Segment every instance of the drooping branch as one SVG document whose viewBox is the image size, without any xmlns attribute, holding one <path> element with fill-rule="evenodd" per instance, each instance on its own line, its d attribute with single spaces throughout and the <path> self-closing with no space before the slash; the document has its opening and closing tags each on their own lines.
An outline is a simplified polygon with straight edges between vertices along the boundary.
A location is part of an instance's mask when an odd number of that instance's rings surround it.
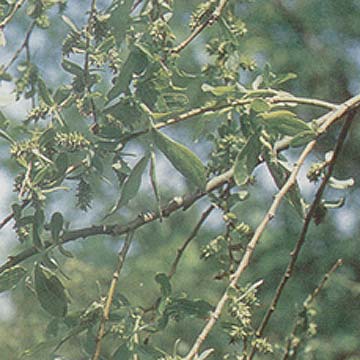
<svg viewBox="0 0 360 360">
<path fill-rule="evenodd" d="M 324 191 L 333 172 L 335 164 L 343 145 L 351 124 L 355 115 L 354 110 L 348 114 L 347 119 L 343 126 L 333 153 L 332 157 L 329 161 L 328 169 L 317 191 L 313 201 L 305 217 L 302 229 L 299 238 L 290 254 L 290 259 L 285 272 L 279 284 L 273 299 L 259 327 L 256 332 L 256 337 L 261 337 L 272 315 L 275 311 L 279 300 L 282 294 L 286 284 L 291 277 L 294 271 L 295 265 L 305 241 L 310 224 L 315 212 L 321 201 Z M 253 346 L 248 360 L 251 360 L 256 352 L 255 346 Z"/>
<path fill-rule="evenodd" d="M 176 211 L 180 209 L 186 210 L 199 199 L 230 181 L 233 175 L 233 171 L 232 169 L 210 180 L 207 184 L 205 191 L 197 192 L 183 196 L 174 197 L 168 204 L 162 207 L 161 211 L 148 212 L 144 214 L 141 214 L 131 221 L 125 224 L 100 225 L 83 228 L 65 232 L 61 238 L 62 244 L 64 244 L 79 239 L 84 239 L 90 237 L 101 235 L 119 236 L 133 231 L 146 224 L 154 221 L 161 217 L 167 217 Z M 25 250 L 14 256 L 9 256 L 7 261 L 0 267 L 0 273 L 7 269 L 20 263 L 34 255 L 40 252 L 35 246 L 25 249 Z M 54 244 L 47 242 L 44 248 L 48 248 Z"/>
<path fill-rule="evenodd" d="M 182 245 L 182 246 L 177 249 L 177 253 L 170 270 L 168 273 L 168 277 L 171 279 L 175 273 L 179 262 L 183 254 L 187 247 L 190 243 L 196 236 L 198 232 L 202 225 L 214 209 L 214 205 L 210 205 L 202 214 L 200 219 L 190 234 Z"/>
<path fill-rule="evenodd" d="M 34 20 L 29 27 L 25 35 L 24 41 L 23 42 L 18 49 L 17 49 L 12 57 L 8 63 L 4 66 L 3 70 L 5 73 L 16 60 L 19 56 L 23 50 L 27 48 L 29 43 L 32 32 L 34 30 L 36 23 L 36 21 Z"/>
<path fill-rule="evenodd" d="M 172 55 L 173 54 L 178 54 L 194 40 L 207 26 L 210 26 L 216 22 L 220 16 L 228 1 L 229 0 L 220 0 L 218 5 L 210 16 L 209 16 L 207 20 L 195 27 L 191 34 L 183 41 L 177 46 L 171 50 Z"/>
<path fill-rule="evenodd" d="M 252 238 L 248 244 L 245 252 L 235 272 L 232 276 L 228 287 L 220 299 L 214 311 L 211 315 L 208 321 L 198 336 L 189 352 L 184 360 L 193 360 L 197 355 L 201 346 L 213 328 L 219 318 L 228 299 L 228 289 L 236 286 L 242 275 L 248 266 L 260 238 L 264 232 L 271 219 L 273 219 L 284 197 L 296 182 L 297 175 L 305 160 L 314 148 L 318 139 L 314 139 L 307 145 L 299 157 L 290 174 L 286 182 L 275 196 L 273 202 L 256 229 Z M 344 116 L 344 115 L 360 105 L 360 95 L 357 95 L 341 105 L 335 110 L 322 117 L 323 123 L 318 132 L 319 135 L 325 133 L 329 127 Z"/>
<path fill-rule="evenodd" d="M 342 259 L 338 259 L 337 261 L 331 268 L 324 276 L 319 284 L 316 288 L 308 297 L 304 302 L 301 312 L 305 311 L 306 312 L 313 301 L 319 293 L 323 288 L 325 284 L 329 279 L 330 277 L 343 263 Z M 291 340 L 294 339 L 299 328 L 301 323 L 299 321 L 295 321 L 291 334 L 288 339 L 285 351 L 282 360 L 286 360 L 290 357 L 290 350 L 292 354 L 291 357 L 295 355 L 299 348 L 301 341 L 296 341 L 295 343 Z"/>
<path fill-rule="evenodd" d="M 118 255 L 118 260 L 107 295 L 103 313 L 100 323 L 96 340 L 96 345 L 92 360 L 98 360 L 100 357 L 102 345 L 102 340 L 105 334 L 105 327 L 106 323 L 109 319 L 110 315 L 110 311 L 121 270 L 125 261 L 126 256 L 130 247 L 133 236 L 133 232 L 129 232 L 126 237 L 125 241 L 121 250 Z"/>
</svg>

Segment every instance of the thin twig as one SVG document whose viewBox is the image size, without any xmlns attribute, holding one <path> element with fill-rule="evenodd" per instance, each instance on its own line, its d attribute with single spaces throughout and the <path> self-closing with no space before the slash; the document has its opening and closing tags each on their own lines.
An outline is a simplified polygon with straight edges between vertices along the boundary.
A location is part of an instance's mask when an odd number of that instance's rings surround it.
<svg viewBox="0 0 360 360">
<path fill-rule="evenodd" d="M 26 47 L 29 42 L 32 32 L 36 24 L 36 21 L 34 20 L 29 27 L 25 35 L 24 41 L 16 51 L 13 56 L 8 63 L 4 66 L 3 71 L 6 72 L 9 68 L 16 60 L 20 54 Z"/>
<path fill-rule="evenodd" d="M 118 260 L 115 271 L 114 271 L 112 279 L 107 296 L 104 308 L 103 315 L 101 319 L 96 340 L 96 347 L 93 355 L 92 360 L 99 360 L 100 356 L 102 344 L 102 340 L 105 334 L 105 327 L 106 323 L 109 319 L 110 311 L 114 296 L 120 273 L 122 268 L 133 237 L 134 232 L 129 232 L 126 237 L 125 241 L 121 250 L 118 255 Z"/>
<path fill-rule="evenodd" d="M 90 73 L 89 54 L 90 56 L 89 50 L 91 43 L 92 33 L 96 12 L 96 0 L 92 0 L 90 12 L 88 22 L 85 33 L 86 35 L 86 48 L 84 60 L 84 79 L 86 90 L 90 96 L 92 91 L 91 89 L 91 85 L 89 81 Z M 97 124 L 97 115 L 95 103 L 92 97 L 90 98 L 91 113 L 93 117 L 94 124 Z"/>
<path fill-rule="evenodd" d="M 314 139 L 306 146 L 285 183 L 276 195 L 272 204 L 255 231 L 253 236 L 249 243 L 236 271 L 232 276 L 228 288 L 235 287 L 241 276 L 248 266 L 257 244 L 271 219 L 275 216 L 276 212 L 285 196 L 295 183 L 297 175 L 306 158 L 311 152 L 317 143 L 317 139 Z M 228 299 L 228 290 L 227 288 L 223 295 L 220 299 L 213 313 L 195 341 L 192 347 L 185 358 L 185 360 L 191 360 L 197 355 L 202 344 L 209 334 L 220 316 L 225 305 Z M 328 115 L 322 126 L 319 130 L 319 134 L 325 133 L 328 128 L 345 114 L 359 105 L 360 99 L 360 95 L 358 95 L 339 106 L 339 108 L 335 111 L 331 111 Z"/>
<path fill-rule="evenodd" d="M 13 211 L 3 219 L 0 223 L 0 229 L 1 229 L 15 216 L 15 212 Z M 21 210 L 25 208 L 30 202 L 30 200 L 26 199 L 28 200 L 24 200 L 20 207 Z"/>
<path fill-rule="evenodd" d="M 328 170 L 323 179 L 317 191 L 314 199 L 305 218 L 299 238 L 290 254 L 290 259 L 285 272 L 279 284 L 273 299 L 259 327 L 256 332 L 256 337 L 261 337 L 270 319 L 276 308 L 281 295 L 287 282 L 292 276 L 298 256 L 305 241 L 309 226 L 316 210 L 321 201 L 325 188 L 332 174 L 336 161 L 341 150 L 352 121 L 355 115 L 354 110 L 348 114 L 347 119 L 343 126 L 333 153 L 332 157 L 329 161 Z M 248 359 L 252 359 L 256 351 L 255 345 L 253 347 Z"/>
<path fill-rule="evenodd" d="M 217 21 L 221 14 L 228 1 L 229 0 L 220 0 L 218 5 L 216 8 L 206 21 L 205 21 L 197 26 L 188 37 L 177 46 L 175 48 L 171 49 L 171 53 L 173 54 L 177 54 L 181 52 L 184 48 L 190 44 L 193 39 L 199 35 L 206 27 L 212 25 L 213 23 Z"/>
<path fill-rule="evenodd" d="M 300 314 L 307 311 L 312 302 L 319 293 L 323 288 L 325 284 L 330 277 L 343 263 L 342 259 L 338 259 L 337 261 L 325 275 L 322 280 L 316 288 L 308 297 L 304 302 L 302 309 L 299 313 Z M 294 354 L 298 352 L 297 351 L 302 341 L 293 342 L 292 339 L 294 339 L 299 328 L 301 324 L 297 319 L 294 324 L 293 328 L 287 342 L 286 348 L 282 360 L 288 360 L 291 350 Z"/>
<path fill-rule="evenodd" d="M 176 257 L 173 262 L 170 270 L 168 274 L 168 278 L 172 278 L 176 271 L 179 262 L 185 250 L 192 240 L 194 238 L 195 238 L 198 232 L 202 225 L 214 209 L 215 207 L 214 205 L 210 205 L 202 214 L 200 219 L 196 225 L 191 233 L 182 245 L 182 246 L 177 249 L 177 252 Z"/>
<path fill-rule="evenodd" d="M 15 15 L 16 13 L 23 4 L 26 1 L 24 0 L 18 0 L 14 5 L 7 17 L 3 19 L 3 20 L 0 24 L 0 30 L 3 30 L 6 25 L 10 22 Z"/>
</svg>

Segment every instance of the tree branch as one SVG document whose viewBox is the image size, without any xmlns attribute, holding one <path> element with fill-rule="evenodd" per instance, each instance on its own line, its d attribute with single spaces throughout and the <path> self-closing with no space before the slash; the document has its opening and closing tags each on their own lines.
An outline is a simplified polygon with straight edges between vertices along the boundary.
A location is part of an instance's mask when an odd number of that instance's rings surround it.
<svg viewBox="0 0 360 360">
<path fill-rule="evenodd" d="M 9 68 L 16 60 L 20 54 L 23 50 L 23 49 L 27 47 L 33 30 L 36 24 L 36 21 L 34 20 L 29 27 L 25 35 L 24 41 L 16 51 L 13 56 L 8 63 L 4 66 L 3 71 L 6 72 Z"/>
<path fill-rule="evenodd" d="M 322 280 L 316 288 L 308 297 L 304 302 L 302 310 L 299 312 L 307 311 L 309 306 L 318 294 L 323 288 L 325 284 L 330 277 L 343 263 L 342 259 L 338 259 L 336 263 L 332 267 L 325 275 Z M 294 339 L 297 331 L 300 326 L 300 321 L 295 321 L 292 332 L 288 339 L 286 349 L 282 360 L 287 360 L 290 354 L 290 350 L 295 353 L 299 347 L 301 341 L 297 341 L 296 344 L 293 344 L 292 339 Z M 292 357 L 295 355 L 293 353 Z"/>
<path fill-rule="evenodd" d="M 96 340 L 96 347 L 93 355 L 92 360 L 99 360 L 100 356 L 102 344 L 102 340 L 105 334 L 105 324 L 109 319 L 110 311 L 114 296 L 116 287 L 119 279 L 120 273 L 122 268 L 133 237 L 134 232 L 129 232 L 126 237 L 125 241 L 121 250 L 118 255 L 118 260 L 116 268 L 113 274 L 112 280 L 109 289 L 102 317 L 100 323 Z"/>
<path fill-rule="evenodd" d="M 202 344 L 209 334 L 220 316 L 228 298 L 228 289 L 232 287 L 236 287 L 237 283 L 248 266 L 257 244 L 271 219 L 275 216 L 276 212 L 280 205 L 282 200 L 295 183 L 299 171 L 305 160 L 314 148 L 317 142 L 317 138 L 307 144 L 293 168 L 286 182 L 275 196 L 273 202 L 255 231 L 253 236 L 248 245 L 235 273 L 231 276 L 231 280 L 228 287 L 219 301 L 214 311 L 206 324 L 200 333 L 186 357 L 185 360 L 192 360 L 198 353 Z M 357 95 L 339 106 L 337 110 L 332 111 L 326 115 L 322 117 L 323 123 L 318 132 L 319 135 L 325 133 L 328 128 L 337 121 L 345 114 L 356 107 L 360 105 L 360 95 Z"/>
<path fill-rule="evenodd" d="M 202 225 L 214 209 L 215 207 L 214 205 L 210 205 L 202 214 L 200 219 L 189 236 L 182 245 L 182 246 L 177 249 L 177 252 L 176 257 L 173 262 L 170 270 L 168 274 L 168 278 L 172 278 L 176 271 L 177 267 L 178 264 L 187 246 L 189 245 L 193 238 L 195 238 L 198 232 Z"/>
<path fill-rule="evenodd" d="M 170 202 L 159 211 L 149 212 L 145 214 L 141 214 L 131 221 L 125 224 L 100 225 L 68 231 L 64 233 L 61 239 L 62 244 L 82 238 L 86 238 L 99 235 L 106 235 L 117 236 L 129 233 L 148 223 L 153 222 L 161 217 L 168 217 L 174 212 L 180 209 L 186 210 L 193 204 L 202 197 L 220 187 L 231 179 L 233 175 L 233 171 L 232 169 L 210 180 L 207 184 L 205 191 L 197 192 L 183 196 L 174 197 Z M 0 273 L 7 269 L 12 267 L 31 257 L 39 252 L 37 248 L 34 246 L 24 250 L 17 255 L 13 256 L 9 256 L 7 261 L 0 267 Z M 46 249 L 55 244 L 48 242 L 44 244 Z"/>
<path fill-rule="evenodd" d="M 23 4 L 26 1 L 24 0 L 19 0 L 17 1 L 16 1 L 7 17 L 3 19 L 3 20 L 0 24 L 0 30 L 3 30 L 6 25 L 10 22 L 15 15 L 16 13 Z"/>
<path fill-rule="evenodd" d="M 221 14 L 228 1 L 229 0 L 220 0 L 218 5 L 216 8 L 206 21 L 205 21 L 197 26 L 187 38 L 177 46 L 169 51 L 173 54 L 177 54 L 179 53 L 195 39 L 207 26 L 211 26 L 213 23 L 217 21 Z"/>
<path fill-rule="evenodd" d="M 320 203 L 326 186 L 332 174 L 336 161 L 344 143 L 346 136 L 355 115 L 354 110 L 348 114 L 346 122 L 343 126 L 333 153 L 332 157 L 329 161 L 328 170 L 323 179 L 317 191 L 314 199 L 304 220 L 304 223 L 299 238 L 290 254 L 290 259 L 285 272 L 280 282 L 273 299 L 263 319 L 261 324 L 256 332 L 256 337 L 261 337 L 270 319 L 276 308 L 281 295 L 287 282 L 292 276 L 298 256 L 305 241 L 309 226 L 316 210 Z M 254 345 L 248 359 L 251 360 L 256 352 Z"/>
</svg>

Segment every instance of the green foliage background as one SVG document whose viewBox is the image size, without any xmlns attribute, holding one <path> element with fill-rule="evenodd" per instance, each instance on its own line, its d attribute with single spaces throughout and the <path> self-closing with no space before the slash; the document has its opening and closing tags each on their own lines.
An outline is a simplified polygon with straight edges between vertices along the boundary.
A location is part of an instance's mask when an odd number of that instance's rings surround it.
<svg viewBox="0 0 360 360">
<path fill-rule="evenodd" d="M 357 0 L 329 1 L 304 0 L 282 1 L 230 1 L 225 10 L 231 12 L 234 22 L 241 19 L 246 25 L 247 33 L 236 35 L 240 50 L 233 69 L 229 65 L 228 82 L 232 85 L 234 73 L 239 75 L 240 82 L 248 87 L 270 62 L 273 73 L 297 73 L 298 78 L 281 85 L 282 89 L 300 96 L 322 99 L 339 103 L 358 93 L 360 88 L 359 55 L 360 29 L 358 25 L 360 7 Z M 360 209 L 357 185 L 347 193 L 345 208 L 335 211 L 331 210 L 319 226 L 313 225 L 296 267 L 264 336 L 274 345 L 274 354 L 261 354 L 256 358 L 279 358 L 286 337 L 290 332 L 303 301 L 339 257 L 344 263 L 316 299 L 317 335 L 309 340 L 298 359 L 360 359 L 360 306 L 359 224 L 357 214 Z M 128 16 L 132 1 L 126 1 L 119 11 L 112 10 L 111 20 L 117 46 L 124 52 L 100 54 L 95 60 L 100 65 L 111 58 L 115 69 L 127 66 L 120 81 L 126 89 L 130 80 L 125 77 L 137 74 L 140 96 L 146 106 L 160 113 L 191 109 L 209 101 L 209 94 L 200 88 L 212 78 L 212 86 L 224 85 L 221 71 L 214 66 L 205 73 L 200 71 L 206 63 L 214 64 L 214 59 L 206 51 L 206 44 L 217 39 L 212 48 L 219 49 L 226 33 L 220 21 L 205 29 L 180 55 L 175 65 L 185 73 L 173 76 L 175 87 L 187 89 L 180 90 L 146 81 L 142 73 L 149 64 L 149 59 L 124 45 L 125 33 L 132 18 Z M 45 94 L 73 81 L 76 70 L 65 71 L 61 64 L 61 47 L 67 36 L 68 46 L 73 45 L 68 26 L 61 18 L 62 13 L 80 28 L 87 22 L 90 1 L 44 1 L 27 1 L 4 30 L 7 43 L 0 51 L 0 63 L 5 65 L 23 40 L 26 30 L 34 19 L 38 22 L 30 42 L 31 55 L 46 88 L 39 97 L 46 103 Z M 156 274 L 168 272 L 180 246 L 189 235 L 209 202 L 203 199 L 189 210 L 178 212 L 160 222 L 149 224 L 137 230 L 117 288 L 118 298 L 126 297 L 135 313 L 141 308 L 151 308 L 160 296 L 160 286 L 155 280 Z M 117 259 L 117 253 L 123 241 L 123 237 L 95 236 L 85 239 L 79 239 L 64 247 L 73 254 L 72 258 L 56 253 L 62 271 L 66 276 L 59 275 L 71 298 L 69 313 L 75 317 L 106 294 Z M 289 260 L 289 254 L 302 228 L 296 213 L 288 204 L 284 204 L 264 236 L 240 286 L 265 279 L 258 292 L 258 305 L 253 312 L 253 323 L 256 328 L 265 312 Z M 116 176 L 110 170 L 111 158 L 99 155 L 90 160 L 98 172 L 80 177 L 91 185 L 93 196 L 87 200 L 86 192 L 75 197 L 77 184 L 69 182 L 70 192 L 53 192 L 46 201 L 46 223 L 55 211 L 61 212 L 70 229 L 98 224 L 119 198 L 119 187 Z M 214 279 L 222 269 L 217 261 L 200 259 L 204 247 L 225 229 L 221 211 L 217 211 L 206 222 L 186 251 L 171 282 L 174 296 L 181 297 L 185 292 L 188 299 L 202 299 L 215 306 L 227 283 L 227 278 Z M 29 282 L 23 280 L 8 294 L 15 309 L 15 316 L 0 323 L 0 353 L 3 359 L 19 358 L 24 351 L 43 342 L 50 344 L 56 338 L 52 317 L 42 309 Z M 226 115 L 216 114 L 175 125 L 165 132 L 176 140 L 188 145 L 205 163 L 214 144 L 209 134 L 226 120 Z M 232 211 L 242 221 L 255 228 L 271 202 L 276 187 L 262 164 L 255 172 L 256 183 L 248 188 L 250 199 L 239 203 Z M 178 351 L 181 356 L 185 354 L 204 323 L 204 319 L 185 316 L 177 321 L 171 319 L 165 331 L 142 337 L 151 344 L 171 353 L 176 339 L 181 339 Z M 97 136 L 90 112 L 91 100 L 85 96 L 77 104 L 64 110 L 63 115 L 72 131 L 78 131 L 78 138 L 64 140 L 64 148 L 74 153 L 85 146 L 80 133 L 91 139 Z M 336 166 L 335 177 L 342 179 L 353 177 L 359 184 L 359 124 L 355 120 L 346 145 Z M 116 222 L 125 223 L 139 214 L 157 207 L 149 180 L 144 177 L 140 192 L 122 209 L 105 220 L 109 224 Z M 162 199 L 168 200 L 195 188 L 192 184 L 172 169 L 164 156 L 158 154 L 158 175 Z M 173 16 L 168 23 L 177 39 L 172 39 L 169 31 L 167 41 L 178 44 L 191 33 L 188 24 L 192 13 L 201 1 L 174 1 Z M 10 121 L 11 136 L 18 140 L 29 139 L 31 135 L 27 128 L 42 130 L 48 122 L 32 112 L 33 118 L 27 118 L 28 126 L 23 124 L 25 118 L 16 114 L 19 104 L 15 103 L 4 108 L 3 112 Z M 85 359 L 84 347 L 87 351 L 96 332 L 96 327 L 72 337 L 56 352 L 66 359 Z M 219 324 L 204 344 L 217 350 L 214 358 L 222 359 L 225 354 L 244 350 L 239 343 L 231 343 Z M 125 135 L 146 128 L 146 113 L 124 107 Z M 139 136 L 123 150 L 138 156 L 125 158 L 129 165 L 127 176 L 150 141 Z M 104 78 L 95 88 L 101 94 L 94 98 L 97 107 L 106 108 L 103 96 L 110 88 L 111 71 L 107 69 L 100 75 Z M 323 159 L 324 153 L 333 147 L 339 130 L 336 126 L 319 144 L 314 158 Z M 21 72 L 22 53 L 8 72 L 16 80 L 19 98 L 23 98 L 20 82 L 28 75 Z M 2 165 L 13 181 L 20 168 L 2 154 Z M 319 111 L 301 107 L 298 111 L 302 118 L 312 119 L 319 115 Z M 104 343 L 104 359 L 110 359 L 111 340 L 116 341 L 116 331 Z M 144 20 L 128 31 L 134 40 L 137 31 L 149 31 Z M 48 3 L 49 9 L 43 13 L 27 15 L 26 10 Z M 19 244 L 14 238 L 11 254 L 17 253 L 29 245 L 29 240 Z M 174 104 L 156 102 L 159 91 L 169 95 Z M 121 1 L 97 1 L 98 9 L 107 9 Z M 149 51 L 159 57 L 163 55 L 160 40 Z M 31 274 L 34 260 L 40 261 L 41 257 L 35 256 L 23 263 Z M 49 358 L 45 346 L 32 358 Z M 70 60 L 82 66 L 83 59 L 71 53 Z M 9 153 L 9 143 L 1 140 L 1 152 Z M 149 311 L 145 318 L 150 324 L 158 316 Z M 76 209 L 76 202 L 85 209 L 91 199 L 91 207 L 84 213 Z M 0 1 L 0 9 L 6 14 L 9 1 Z M 338 199 L 338 191 L 328 191 L 327 198 Z M 66 334 L 68 330 L 64 324 L 59 324 L 58 334 Z M 31 95 L 20 105 L 30 110 Z M 306 196 L 308 202 L 315 188 L 312 184 Z M 131 51 L 135 52 L 134 59 L 126 60 Z M 25 92 L 35 90 L 27 83 Z M 299 153 L 290 149 L 291 159 Z M 163 1 L 145 1 L 151 3 L 169 4 Z M 101 180 L 100 173 L 110 181 Z"/>
</svg>

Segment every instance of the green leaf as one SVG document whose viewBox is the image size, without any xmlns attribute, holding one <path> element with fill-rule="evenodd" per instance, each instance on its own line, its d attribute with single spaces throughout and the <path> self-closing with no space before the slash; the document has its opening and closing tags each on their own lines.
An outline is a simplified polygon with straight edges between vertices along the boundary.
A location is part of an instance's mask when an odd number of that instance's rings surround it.
<svg viewBox="0 0 360 360">
<path fill-rule="evenodd" d="M 246 164 L 246 157 L 242 156 L 240 156 L 241 152 L 237 157 L 235 161 L 234 170 L 234 178 L 236 185 L 240 186 L 245 184 L 249 176 L 248 171 Z"/>
<path fill-rule="evenodd" d="M 68 60 L 64 59 L 61 64 L 64 70 L 76 76 L 82 77 L 84 73 L 84 71 L 81 66 Z"/>
<path fill-rule="evenodd" d="M 121 345 L 120 345 L 113 354 L 111 358 L 114 360 L 129 360 L 133 358 L 133 352 L 129 350 L 129 349 L 126 343 L 125 343 Z"/>
<path fill-rule="evenodd" d="M 44 81 L 40 78 L 38 78 L 38 82 L 37 82 L 40 96 L 45 103 L 46 105 L 51 106 L 54 104 L 54 100 L 49 91 Z"/>
<path fill-rule="evenodd" d="M 160 191 L 157 179 L 156 172 L 156 162 L 155 153 L 151 150 L 150 157 L 150 175 L 151 183 L 154 193 L 157 204 L 158 212 L 159 210 L 160 222 L 162 219 L 161 200 Z"/>
<path fill-rule="evenodd" d="M 259 113 L 265 112 L 270 110 L 270 106 L 265 100 L 258 98 L 252 101 L 250 105 L 251 108 L 254 112 Z"/>
<path fill-rule="evenodd" d="M 286 110 L 279 110 L 265 113 L 259 115 L 261 123 L 267 128 L 270 133 L 277 134 L 287 135 L 291 136 L 295 136 L 301 132 L 308 131 L 312 131 L 311 127 L 305 122 L 297 118 L 293 112 Z"/>
<path fill-rule="evenodd" d="M 41 264 L 36 264 L 34 271 L 34 286 L 37 297 L 40 304 L 46 312 L 56 317 L 64 317 L 67 312 L 67 298 L 65 293 L 65 289 L 61 282 L 54 273 L 50 270 L 40 265 Z"/>
<path fill-rule="evenodd" d="M 44 131 L 41 135 L 39 139 L 39 147 L 43 147 L 47 145 L 51 142 L 54 141 L 55 135 L 56 137 L 56 132 L 54 128 L 52 127 L 50 127 Z"/>
<path fill-rule="evenodd" d="M 307 144 L 314 139 L 315 139 L 316 135 L 317 134 L 313 131 L 311 130 L 307 130 L 302 132 L 301 132 L 294 136 L 290 142 L 290 146 L 294 147 L 298 147 L 303 146 Z"/>
<path fill-rule="evenodd" d="M 63 176 L 65 175 L 68 168 L 69 164 L 68 154 L 64 152 L 65 153 L 59 153 L 55 161 L 55 165 L 58 173 L 58 176 Z"/>
<path fill-rule="evenodd" d="M 290 80 L 295 79 L 297 78 L 297 74 L 293 73 L 289 73 L 285 74 L 277 75 L 276 79 L 272 82 L 272 85 L 279 85 L 284 83 Z"/>
<path fill-rule="evenodd" d="M 152 134 L 156 145 L 159 149 L 168 159 L 177 170 L 186 178 L 192 183 L 201 189 L 205 189 L 206 183 L 205 168 L 201 161 L 195 154 L 182 144 L 176 142 L 169 137 L 158 131 L 153 128 Z"/>
<path fill-rule="evenodd" d="M 112 28 L 112 31 L 116 39 L 117 45 L 121 46 L 125 38 L 128 29 L 131 23 L 132 19 L 130 16 L 131 9 L 133 4 L 133 0 L 119 0 L 113 1 L 108 13 L 112 13 L 109 19 L 109 24 Z M 121 21 L 118 20 L 121 19 Z"/>
<path fill-rule="evenodd" d="M 225 95 L 233 94 L 238 90 L 236 85 L 220 86 L 212 86 L 208 84 L 204 83 L 205 84 L 202 84 L 201 88 L 203 92 L 209 92 L 215 96 L 227 96 Z"/>
<path fill-rule="evenodd" d="M 51 218 L 50 225 L 50 227 L 51 235 L 54 242 L 57 243 L 59 242 L 59 235 L 63 228 L 64 220 L 62 214 L 58 212 L 54 212 Z"/>
<path fill-rule="evenodd" d="M 250 136 L 238 155 L 237 155 L 234 166 L 234 177 L 235 181 L 238 186 L 243 185 L 251 174 L 259 162 L 259 158 L 262 147 L 261 143 L 257 135 L 255 134 Z"/>
<path fill-rule="evenodd" d="M 133 74 L 140 74 L 145 68 L 148 62 L 146 55 L 141 51 L 138 47 L 134 46 L 125 62 L 122 67 L 119 76 L 116 77 L 114 86 L 110 90 L 107 95 L 108 101 L 112 100 L 122 93 L 127 91 L 133 77 Z"/>
<path fill-rule="evenodd" d="M 28 271 L 24 268 L 20 266 L 15 266 L 8 269 L 7 269 L 0 274 L 0 292 L 10 290 L 24 277 L 27 272 Z"/>
<path fill-rule="evenodd" d="M 6 140 L 12 144 L 15 144 L 15 140 L 9 135 L 7 134 L 5 130 L 1 129 L 0 130 L 0 137 L 1 137 Z"/>
<path fill-rule="evenodd" d="M 167 275 L 163 273 L 157 273 L 155 277 L 155 281 L 159 284 L 161 289 L 162 297 L 165 298 L 171 295 L 172 291 L 172 289 L 170 281 Z"/>
<path fill-rule="evenodd" d="M 177 298 L 179 299 L 174 299 L 172 304 L 167 309 L 175 314 L 184 314 L 189 316 L 193 316 L 204 319 L 208 317 L 213 308 L 208 302 L 199 299 L 193 300 L 188 299 L 184 298 Z"/>
<path fill-rule="evenodd" d="M 290 170 L 282 164 L 282 162 L 277 159 L 274 160 L 270 159 L 266 159 L 266 163 L 271 174 L 279 190 L 287 180 L 290 174 Z M 302 202 L 300 190 L 297 181 L 296 184 L 290 189 L 286 195 L 287 200 L 300 216 L 302 219 L 304 215 L 303 203 Z"/>
<path fill-rule="evenodd" d="M 144 156 L 134 167 L 131 172 L 129 176 L 124 183 L 119 201 L 117 203 L 107 216 L 112 214 L 120 208 L 124 206 L 137 194 L 140 187 L 143 173 L 147 165 L 150 156 Z"/>
</svg>

